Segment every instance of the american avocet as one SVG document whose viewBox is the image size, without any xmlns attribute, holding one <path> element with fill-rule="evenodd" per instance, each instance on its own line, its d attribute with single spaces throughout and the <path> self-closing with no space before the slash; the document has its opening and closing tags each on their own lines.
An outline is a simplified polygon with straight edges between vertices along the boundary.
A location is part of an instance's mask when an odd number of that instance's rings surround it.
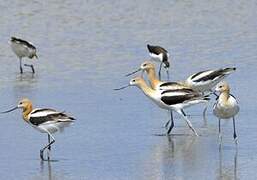
<svg viewBox="0 0 257 180">
<path fill-rule="evenodd" d="M 146 72 L 149 79 L 152 87 L 155 89 L 164 90 L 178 88 L 188 88 L 200 92 L 204 94 L 206 92 L 211 92 L 216 95 L 213 91 L 212 89 L 221 81 L 230 74 L 236 70 L 236 68 L 226 68 L 214 70 L 208 70 L 199 72 L 192 75 L 187 78 L 186 81 L 174 82 L 166 82 L 160 81 L 157 77 L 155 73 L 155 66 L 151 63 L 147 61 L 143 63 L 142 63 L 139 69 L 133 72 L 126 75 L 127 76 L 131 75 L 141 70 Z M 206 106 L 203 112 L 204 119 L 206 116 L 207 106 Z"/>
<path fill-rule="evenodd" d="M 45 161 L 43 154 L 45 149 L 51 150 L 51 146 L 55 141 L 55 140 L 52 134 L 58 131 L 62 131 L 62 130 L 73 122 L 76 119 L 67 115 L 63 112 L 59 112 L 55 110 L 46 108 L 41 108 L 33 109 L 32 106 L 32 102 L 28 99 L 24 98 L 19 102 L 17 106 L 7 111 L 1 112 L 3 113 L 7 113 L 15 110 L 19 108 L 23 109 L 23 119 L 33 127 L 43 133 L 47 133 L 48 135 L 48 144 L 40 150 L 40 158 Z M 49 153 L 48 155 L 48 160 L 50 160 Z"/>
<path fill-rule="evenodd" d="M 233 136 L 236 144 L 237 144 L 237 137 L 235 123 L 235 116 L 239 111 L 239 107 L 238 103 L 236 99 L 233 95 L 230 94 L 230 88 L 227 82 L 220 82 L 222 83 L 218 84 L 215 90 L 215 91 L 220 92 L 220 94 L 215 104 L 214 103 L 213 111 L 214 115 L 218 117 L 219 121 L 219 139 L 221 143 L 221 137 L 222 139 L 221 133 L 220 120 L 223 119 L 228 119 L 233 118 L 233 126 L 234 132 Z"/>
<path fill-rule="evenodd" d="M 155 73 L 155 65 L 150 62 L 146 61 L 141 64 L 140 68 L 133 72 L 126 75 L 127 76 L 129 76 L 141 70 L 146 72 L 148 76 L 150 82 L 153 89 L 159 89 L 161 90 L 179 88 L 189 88 L 199 92 L 204 93 L 209 91 L 213 92 L 213 88 L 221 81 L 230 74 L 236 70 L 236 68 L 223 68 L 215 70 L 208 70 L 199 72 L 192 75 L 188 77 L 185 81 L 173 82 L 168 82 L 160 81 L 157 77 Z"/>
<path fill-rule="evenodd" d="M 162 64 L 164 64 L 164 68 L 166 68 L 166 70 L 168 78 L 169 80 L 169 74 L 168 69 L 170 66 L 170 64 L 168 60 L 169 60 L 169 54 L 167 50 L 162 47 L 158 46 L 151 45 L 147 44 L 147 48 L 149 52 L 150 57 L 154 60 L 159 61 L 161 63 L 159 69 L 159 77 L 161 80 L 161 72 Z"/>
<path fill-rule="evenodd" d="M 184 89 L 165 90 L 161 91 L 155 90 L 149 87 L 146 83 L 143 78 L 139 77 L 136 77 L 130 81 L 129 85 L 116 89 L 114 90 L 120 90 L 126 88 L 130 86 L 136 86 L 142 90 L 144 94 L 159 106 L 160 108 L 168 110 L 173 110 L 180 114 L 186 122 L 189 127 L 194 133 L 197 137 L 198 136 L 197 132 L 196 132 L 188 118 L 183 110 L 183 109 L 198 103 L 204 103 L 208 102 L 209 98 L 207 97 L 202 96 L 202 94 L 195 92 L 190 91 L 192 90 Z"/>
<path fill-rule="evenodd" d="M 20 64 L 20 73 L 23 73 L 22 63 L 22 59 L 23 57 L 27 57 L 31 59 L 34 57 L 38 58 L 36 54 L 36 48 L 33 44 L 29 42 L 15 37 L 11 37 L 10 43 L 13 51 L 17 56 L 19 58 Z M 33 65 L 24 64 L 24 66 L 28 66 L 31 67 L 32 71 L 32 73 L 36 73 L 35 72 Z"/>
<path fill-rule="evenodd" d="M 160 90 L 158 91 L 167 90 L 185 89 L 192 91 L 194 91 L 193 90 L 186 86 L 182 84 L 175 82 L 163 82 L 158 79 L 155 73 L 155 67 L 153 63 L 146 61 L 142 63 L 139 69 L 133 72 L 126 75 L 127 76 L 129 76 L 137 72 L 143 70 L 141 71 L 146 71 L 148 78 L 150 82 L 151 86 L 154 90 Z M 170 113 L 171 117 L 170 121 L 169 120 L 165 125 L 166 129 L 169 123 L 170 122 L 170 126 L 168 130 L 168 133 L 173 129 L 174 125 L 173 114 L 171 109 Z"/>
</svg>

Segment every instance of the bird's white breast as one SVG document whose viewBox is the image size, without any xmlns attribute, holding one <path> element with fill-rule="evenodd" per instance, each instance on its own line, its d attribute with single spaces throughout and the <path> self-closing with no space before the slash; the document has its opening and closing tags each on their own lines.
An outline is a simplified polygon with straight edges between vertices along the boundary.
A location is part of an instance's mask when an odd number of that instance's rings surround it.
<svg viewBox="0 0 257 180">
<path fill-rule="evenodd" d="M 230 95 L 227 103 L 221 102 L 223 101 L 219 98 L 215 105 L 214 106 L 213 112 L 215 116 L 216 116 L 221 119 L 228 119 L 236 115 L 239 111 L 239 106 L 235 98 L 231 96 Z"/>
</svg>

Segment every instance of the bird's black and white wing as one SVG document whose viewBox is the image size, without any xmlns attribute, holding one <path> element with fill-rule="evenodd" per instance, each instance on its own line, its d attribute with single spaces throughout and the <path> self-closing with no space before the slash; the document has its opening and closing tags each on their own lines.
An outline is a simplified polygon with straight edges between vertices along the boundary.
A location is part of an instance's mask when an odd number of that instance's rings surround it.
<svg viewBox="0 0 257 180">
<path fill-rule="evenodd" d="M 19 38 L 13 37 L 11 37 L 11 43 L 14 43 L 22 45 L 27 48 L 35 49 L 36 51 L 36 48 L 32 43 Z"/>
<path fill-rule="evenodd" d="M 51 109 L 44 108 L 40 109 L 35 109 L 30 113 L 29 118 L 30 123 L 34 125 L 38 125 L 49 122 L 51 123 L 56 122 L 66 122 L 64 121 L 70 122 L 75 120 L 75 118 L 69 116 L 62 112 L 58 112 L 58 111 Z"/>
<path fill-rule="evenodd" d="M 236 70 L 236 68 L 221 68 L 223 69 L 213 70 L 208 70 L 199 72 L 192 75 L 185 81 L 187 85 L 195 90 L 203 92 L 210 90 L 226 77 L 226 76 L 230 74 Z"/>
<path fill-rule="evenodd" d="M 188 87 L 181 84 L 182 83 L 174 82 L 164 82 L 159 85 L 159 90 L 170 90 L 183 89 L 191 91 L 193 91 L 192 89 L 188 88 Z"/>
<path fill-rule="evenodd" d="M 164 104 L 169 105 L 174 105 L 178 104 L 189 103 L 191 101 L 201 100 L 205 100 L 206 101 L 210 99 L 206 97 L 205 97 L 200 94 L 196 92 L 192 92 L 191 90 L 183 89 L 179 90 L 171 90 L 163 91 L 161 94 L 161 100 Z"/>
<path fill-rule="evenodd" d="M 194 74 L 189 77 L 190 80 L 194 82 L 199 82 L 216 81 L 214 80 L 219 79 L 235 71 L 237 69 L 235 68 L 223 68 L 225 69 L 212 70 L 208 70 L 199 72 Z"/>
<path fill-rule="evenodd" d="M 147 44 L 147 48 L 149 52 L 149 54 L 153 59 L 157 59 L 162 62 L 166 64 L 164 65 L 168 68 L 169 67 L 169 63 L 168 61 L 169 55 L 167 50 L 162 47 L 158 46 L 155 46 Z"/>
</svg>

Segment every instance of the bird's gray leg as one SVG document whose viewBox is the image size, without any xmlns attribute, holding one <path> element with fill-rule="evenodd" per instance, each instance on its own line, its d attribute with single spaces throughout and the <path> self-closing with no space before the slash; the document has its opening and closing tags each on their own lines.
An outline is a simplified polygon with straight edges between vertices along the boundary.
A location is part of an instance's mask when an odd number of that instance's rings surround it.
<svg viewBox="0 0 257 180">
<path fill-rule="evenodd" d="M 182 110 L 177 110 L 178 113 L 183 116 L 183 117 L 190 129 L 194 132 L 195 136 L 199 136 L 198 135 L 196 131 L 193 127 L 191 123 L 187 117 L 184 111 L 181 109 Z"/>
<path fill-rule="evenodd" d="M 220 95 L 216 94 L 217 93 L 213 90 L 210 90 L 211 93 L 216 96 L 217 99 L 219 96 Z"/>
<path fill-rule="evenodd" d="M 218 123 L 219 135 L 219 144 L 221 144 L 222 140 L 221 130 L 221 126 L 220 123 L 221 119 L 220 118 Z"/>
<path fill-rule="evenodd" d="M 47 132 L 48 134 L 49 142 L 50 140 L 50 136 L 52 139 L 52 141 L 48 143 L 45 147 L 40 150 L 40 156 L 41 160 L 45 161 L 45 160 L 43 156 L 44 150 L 48 148 L 49 150 L 49 146 L 51 150 L 51 146 L 55 141 L 54 137 L 50 134 L 52 133 Z M 48 161 L 50 159 L 48 155 Z"/>
<path fill-rule="evenodd" d="M 50 135 L 48 133 L 48 142 L 50 145 Z M 47 148 L 50 150 L 51 150 L 51 145 Z"/>
<path fill-rule="evenodd" d="M 204 125 L 206 128 L 207 124 L 207 119 L 206 115 L 208 106 L 207 102 L 206 105 L 203 111 L 203 115 Z"/>
<path fill-rule="evenodd" d="M 19 58 L 20 64 L 20 73 L 22 74 L 23 73 L 22 62 L 22 58 L 21 57 Z"/>
<path fill-rule="evenodd" d="M 233 124 L 234 134 L 233 135 L 235 143 L 237 144 L 238 142 L 236 131 L 235 122 L 235 118 L 233 116 Z"/>
<path fill-rule="evenodd" d="M 171 124 L 167 132 L 167 135 L 169 135 L 174 126 L 174 123 L 172 110 L 170 111 L 171 119 L 170 120 Z M 168 122 L 166 124 L 168 124 L 169 120 Z M 165 126 L 166 126 L 167 125 L 165 125 Z"/>
<path fill-rule="evenodd" d="M 24 64 L 24 66 L 31 67 L 33 75 L 35 72 L 35 70 L 33 65 L 31 64 L 32 65 L 26 64 Z"/>
<path fill-rule="evenodd" d="M 51 149 L 51 144 L 48 148 L 48 161 L 50 158 L 50 154 L 49 156 Z M 48 142 L 50 145 L 50 137 L 48 133 Z"/>
<path fill-rule="evenodd" d="M 165 123 L 164 127 L 167 129 L 170 122 L 170 120 L 169 120 Z"/>
<path fill-rule="evenodd" d="M 158 72 L 159 76 L 160 81 L 161 79 L 161 71 L 163 62 L 161 62 L 159 69 L 159 74 Z"/>
</svg>

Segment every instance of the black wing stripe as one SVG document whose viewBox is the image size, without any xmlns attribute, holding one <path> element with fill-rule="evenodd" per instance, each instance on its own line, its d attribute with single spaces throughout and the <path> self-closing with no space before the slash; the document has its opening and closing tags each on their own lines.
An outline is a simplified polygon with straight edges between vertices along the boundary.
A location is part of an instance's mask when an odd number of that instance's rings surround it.
<svg viewBox="0 0 257 180">
<path fill-rule="evenodd" d="M 29 119 L 30 123 L 37 126 L 46 122 L 53 121 L 53 119 L 52 119 L 48 116 L 44 116 L 46 117 L 32 117 Z"/>
<path fill-rule="evenodd" d="M 55 111 L 55 110 L 47 108 L 43 108 L 41 109 L 37 109 L 30 114 L 33 114 L 38 113 L 44 111 L 50 111 L 58 113 Z"/>
<path fill-rule="evenodd" d="M 221 69 L 216 71 L 215 71 L 207 75 L 193 81 L 198 82 L 212 80 L 218 77 L 223 77 L 224 75 L 222 72 L 224 71 Z"/>
<path fill-rule="evenodd" d="M 195 96 L 191 95 L 187 95 L 185 96 L 165 96 L 161 97 L 161 99 L 164 103 L 168 105 L 172 105 L 182 103 L 193 98 Z"/>
<path fill-rule="evenodd" d="M 166 83 L 162 83 L 160 86 L 160 87 L 174 85 L 181 85 L 179 83 L 175 82 L 164 82 Z"/>
<path fill-rule="evenodd" d="M 149 51 L 150 52 L 158 55 L 162 53 L 167 53 L 167 50 L 159 46 L 153 46 L 148 44 L 147 47 Z"/>
<path fill-rule="evenodd" d="M 36 117 L 30 117 L 29 122 L 30 120 L 30 123 L 37 126 L 46 122 L 53 121 L 57 121 L 57 123 L 59 118 L 61 120 L 58 122 L 62 122 L 61 119 L 66 119 L 66 120 L 68 119 L 72 121 L 76 119 L 75 118 L 67 116 L 66 114 L 62 113 L 58 113 L 54 114 L 50 114 L 46 116 Z"/>
<path fill-rule="evenodd" d="M 177 89 L 171 90 L 173 89 L 169 90 L 166 90 L 161 93 L 161 95 L 165 94 L 166 93 L 170 93 L 175 92 L 180 93 L 178 92 L 184 93 L 188 93 L 192 94 L 193 91 L 195 96 L 197 93 L 191 89 L 185 88 L 183 89 Z"/>
<path fill-rule="evenodd" d="M 28 47 L 34 49 L 35 49 L 37 48 L 30 43 L 26 41 L 15 37 L 11 37 L 11 41 L 14 42 L 16 41 L 27 46 Z"/>
<path fill-rule="evenodd" d="M 207 71 L 209 70 L 207 70 L 205 71 L 201 71 L 193 75 L 191 78 L 192 79 L 201 74 Z"/>
</svg>

